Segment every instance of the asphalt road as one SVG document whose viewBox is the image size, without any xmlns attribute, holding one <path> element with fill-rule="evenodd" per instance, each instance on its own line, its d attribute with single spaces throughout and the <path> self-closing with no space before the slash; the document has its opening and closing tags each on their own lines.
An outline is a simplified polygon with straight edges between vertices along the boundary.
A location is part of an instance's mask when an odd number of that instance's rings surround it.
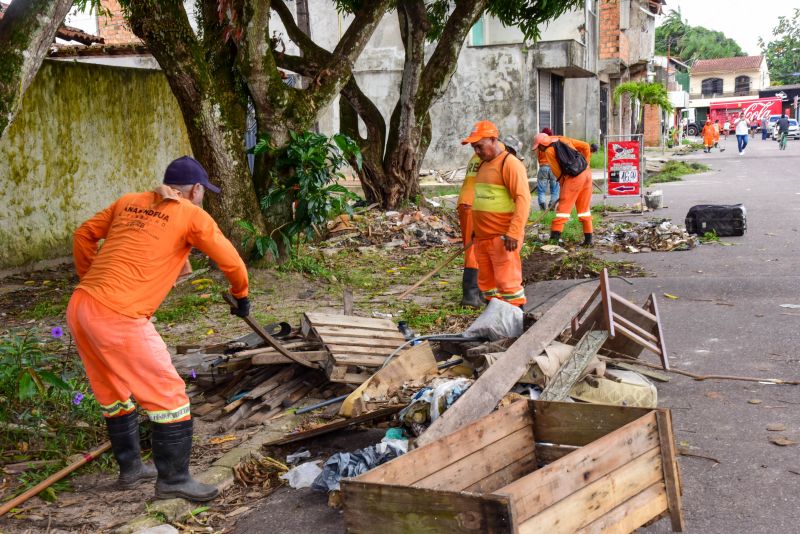
<svg viewBox="0 0 800 534">
<path fill-rule="evenodd" d="M 659 185 L 667 207 L 655 213 L 682 223 L 691 205 L 743 203 L 747 209 L 748 230 L 745 236 L 722 239 L 733 246 L 704 245 L 693 251 L 626 255 L 646 268 L 655 277 L 634 280 L 634 287 L 612 280 L 615 290 L 641 303 L 651 291 L 657 294 L 672 366 L 701 374 L 718 374 L 800 380 L 800 309 L 781 308 L 780 304 L 800 304 L 800 249 L 800 141 L 790 141 L 787 150 L 781 152 L 774 141 L 751 140 L 743 156 L 737 153 L 735 138 L 730 137 L 725 152 L 697 152 L 684 159 L 710 164 L 711 172 L 684 177 L 684 181 Z M 660 406 L 672 408 L 677 442 L 692 453 L 717 459 L 719 464 L 707 459 L 683 456 L 679 460 L 684 489 L 684 506 L 687 531 L 706 534 L 740 532 L 757 533 L 800 532 L 800 445 L 781 447 L 768 442 L 771 437 L 783 436 L 800 443 L 800 386 L 774 385 L 735 381 L 697 381 L 678 376 L 668 383 L 658 385 Z M 645 532 L 671 532 L 668 518 L 646 529 Z M 784 424 L 787 430 L 780 432 L 767 431 L 769 424 Z M 665 292 L 677 296 L 677 301 L 662 297 Z"/>
<path fill-rule="evenodd" d="M 744 237 L 723 239 L 732 246 L 704 245 L 692 251 L 612 256 L 614 260 L 629 257 L 646 268 L 653 277 L 633 280 L 633 287 L 613 279 L 614 290 L 640 304 L 652 292 L 658 296 L 671 365 L 700 374 L 720 374 L 800 380 L 800 310 L 781 308 L 780 304 L 800 304 L 798 233 L 800 223 L 800 141 L 790 141 L 788 150 L 780 153 L 775 142 L 752 139 L 744 156 L 737 155 L 735 138 L 729 138 L 725 152 L 695 153 L 684 158 L 688 161 L 701 161 L 712 166 L 711 172 L 685 177 L 684 181 L 657 186 L 664 191 L 665 208 L 654 213 L 682 224 L 689 207 L 696 204 L 745 204 L 748 211 L 748 231 Z M 800 445 L 781 447 L 768 442 L 771 437 L 783 436 L 800 443 L 800 386 L 772 385 L 738 381 L 696 381 L 676 375 L 670 382 L 658 384 L 660 406 L 672 408 L 676 442 L 690 453 L 718 460 L 684 456 L 679 459 L 684 491 L 684 508 L 687 533 L 800 533 Z M 324 496 L 282 490 L 240 521 L 234 532 L 253 532 L 257 526 L 278 533 L 310 532 L 329 533 L 344 532 L 341 514 L 326 508 Z M 532 304 L 564 285 L 556 282 L 539 284 L 527 289 Z M 642 532 L 658 533 L 671 531 L 669 519 L 663 519 Z M 767 425 L 784 424 L 786 431 L 769 432 Z M 677 301 L 662 297 L 664 292 L 678 297 Z"/>
</svg>

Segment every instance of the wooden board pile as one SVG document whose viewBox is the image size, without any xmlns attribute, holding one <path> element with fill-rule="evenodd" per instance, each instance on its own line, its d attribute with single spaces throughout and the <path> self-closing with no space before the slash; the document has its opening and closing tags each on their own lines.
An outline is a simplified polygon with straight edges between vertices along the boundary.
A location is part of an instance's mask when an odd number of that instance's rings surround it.
<svg viewBox="0 0 800 534">
<path fill-rule="evenodd" d="M 404 343 L 405 339 L 391 320 L 316 313 L 304 314 L 300 329 L 293 329 L 287 324 L 274 325 L 271 334 L 284 349 L 319 368 L 315 369 L 295 363 L 254 333 L 223 343 L 204 346 L 179 346 L 174 363 L 180 374 L 189 377 L 191 385 L 188 390 L 192 403 L 192 414 L 205 420 L 220 421 L 221 430 L 228 430 L 239 424 L 248 426 L 263 423 L 306 398 L 326 399 L 347 394 L 377 371 L 388 356 Z"/>
</svg>

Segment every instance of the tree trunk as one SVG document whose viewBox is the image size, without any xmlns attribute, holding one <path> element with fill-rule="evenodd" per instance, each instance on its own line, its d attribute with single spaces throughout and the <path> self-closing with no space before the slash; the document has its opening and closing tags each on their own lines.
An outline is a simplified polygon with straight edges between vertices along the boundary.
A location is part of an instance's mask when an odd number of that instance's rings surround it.
<svg viewBox="0 0 800 534">
<path fill-rule="evenodd" d="M 204 7 L 205 29 L 212 35 L 204 35 L 206 46 L 201 46 L 190 26 L 182 4 L 177 2 L 131 2 L 129 20 L 134 33 L 144 40 L 166 74 L 168 81 L 181 109 L 191 145 L 196 158 L 206 168 L 212 181 L 222 188 L 220 195 L 208 194 L 206 206 L 223 231 L 243 253 L 243 231 L 235 221 L 242 219 L 251 222 L 259 231 L 263 231 L 265 227 L 244 150 L 244 137 L 246 113 L 246 96 L 236 86 L 229 69 L 224 68 L 224 60 L 233 61 L 231 51 L 213 31 L 222 29 L 207 22 L 210 5 L 208 1 Z"/>
<path fill-rule="evenodd" d="M 0 22 L 0 139 L 21 108 L 23 95 L 33 80 L 43 61 L 60 25 L 62 24 L 72 5 L 72 0 L 17 0 L 7 7 Z"/>
</svg>

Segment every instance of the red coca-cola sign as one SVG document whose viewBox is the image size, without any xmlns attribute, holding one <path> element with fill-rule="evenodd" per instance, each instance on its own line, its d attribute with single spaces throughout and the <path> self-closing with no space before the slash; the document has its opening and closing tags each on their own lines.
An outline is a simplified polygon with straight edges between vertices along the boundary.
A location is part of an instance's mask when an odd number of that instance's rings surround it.
<svg viewBox="0 0 800 534">
<path fill-rule="evenodd" d="M 759 121 L 762 119 L 768 119 L 770 115 L 781 114 L 781 98 L 766 98 L 719 102 L 712 102 L 710 105 L 710 115 L 712 120 L 719 119 L 721 122 L 732 119 L 743 112 L 746 118 L 750 122 Z"/>
</svg>

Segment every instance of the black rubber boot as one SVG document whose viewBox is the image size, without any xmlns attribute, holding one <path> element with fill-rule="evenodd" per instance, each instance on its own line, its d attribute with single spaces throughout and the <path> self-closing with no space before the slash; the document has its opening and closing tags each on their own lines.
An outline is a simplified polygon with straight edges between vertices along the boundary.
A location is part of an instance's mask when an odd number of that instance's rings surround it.
<svg viewBox="0 0 800 534">
<path fill-rule="evenodd" d="M 541 211 L 545 211 L 547 208 L 546 204 L 542 202 L 539 202 L 539 206 Z"/>
<path fill-rule="evenodd" d="M 192 445 L 193 424 L 191 420 L 163 424 L 154 422 L 152 435 L 153 451 L 153 456 L 158 473 L 158 478 L 156 484 L 156 498 L 161 499 L 178 497 L 201 502 L 210 501 L 219 495 L 219 491 L 215 486 L 199 482 L 192 478 L 189 472 L 189 461 Z"/>
<path fill-rule="evenodd" d="M 485 305 L 485 301 L 478 286 L 478 269 L 472 268 L 466 268 L 463 270 L 462 281 L 462 298 L 461 305 L 464 307 L 480 308 Z"/>
<path fill-rule="evenodd" d="M 125 490 L 134 488 L 143 480 L 156 478 L 157 470 L 151 465 L 143 464 L 141 456 L 138 415 L 135 411 L 118 417 L 106 418 L 106 422 L 114 456 L 120 468 L 120 472 L 116 487 Z"/>
<path fill-rule="evenodd" d="M 561 232 L 551 230 L 550 235 L 549 242 L 552 244 L 560 244 L 561 242 Z"/>
<path fill-rule="evenodd" d="M 591 247 L 593 243 L 593 234 L 591 233 L 585 233 L 584 236 L 584 240 L 582 244 L 582 246 L 587 247 Z"/>
</svg>

